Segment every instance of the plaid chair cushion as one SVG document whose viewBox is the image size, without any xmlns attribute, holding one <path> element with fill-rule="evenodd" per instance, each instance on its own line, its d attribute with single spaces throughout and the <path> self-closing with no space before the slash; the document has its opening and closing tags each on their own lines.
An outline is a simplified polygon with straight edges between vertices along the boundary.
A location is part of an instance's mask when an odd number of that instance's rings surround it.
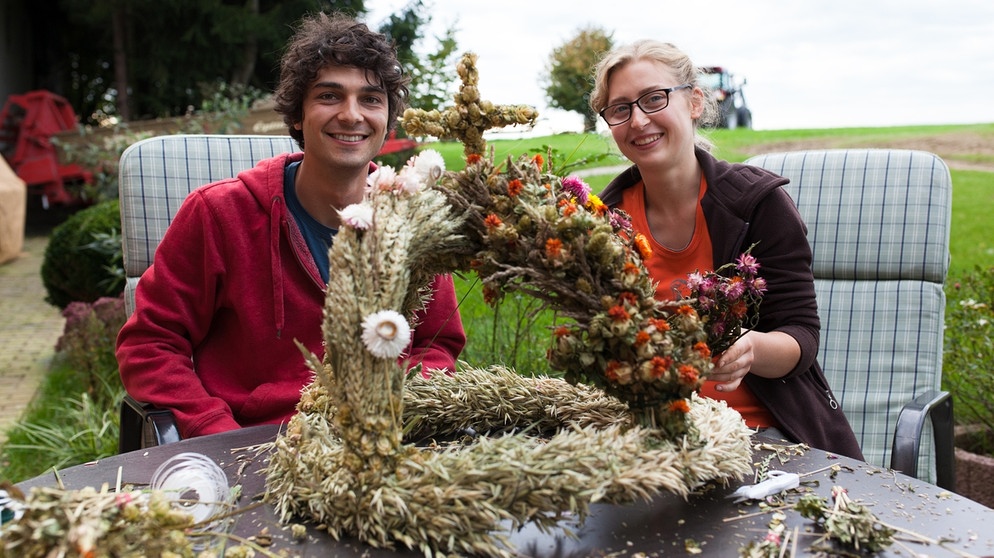
<svg viewBox="0 0 994 558">
<path fill-rule="evenodd" d="M 785 188 L 791 194 L 808 227 L 822 330 L 819 358 L 870 464 L 889 467 L 897 417 L 902 407 L 917 396 L 940 388 L 945 297 L 943 287 L 947 272 L 952 187 L 948 168 L 938 156 L 919 151 L 866 149 L 813 151 L 760 155 L 745 162 L 768 169 L 792 180 Z M 934 482 L 934 448 L 931 442 L 922 444 L 918 477 Z M 926 425 L 925 437 L 931 441 L 931 432 Z"/>
<path fill-rule="evenodd" d="M 128 314 L 134 311 L 134 291 L 140 277 L 151 264 L 156 249 L 173 217 L 188 194 L 199 186 L 236 175 L 240 171 L 251 168 L 259 161 L 282 153 L 299 151 L 297 143 L 288 136 L 167 135 L 150 138 L 137 142 L 126 149 L 120 159 L 119 186 L 126 279 L 125 300 Z"/>
</svg>

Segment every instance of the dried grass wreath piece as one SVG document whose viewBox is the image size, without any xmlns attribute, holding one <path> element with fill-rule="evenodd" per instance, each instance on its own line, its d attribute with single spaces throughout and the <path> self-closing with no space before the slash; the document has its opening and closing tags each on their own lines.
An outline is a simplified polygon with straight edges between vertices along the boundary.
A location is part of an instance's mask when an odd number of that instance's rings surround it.
<svg viewBox="0 0 994 558">
<path fill-rule="evenodd" d="M 432 432 L 440 438 L 451 438 L 467 430 L 512 432 L 516 434 L 483 435 L 425 447 L 405 445 L 392 471 L 376 470 L 354 460 L 340 440 L 335 426 L 336 406 L 323 385 L 315 382 L 303 392 L 301 411 L 291 421 L 285 435 L 278 439 L 269 460 L 268 492 L 283 518 L 302 517 L 324 525 L 334 537 L 353 536 L 373 546 L 391 548 L 399 544 L 436 556 L 469 554 L 513 556 L 507 534 L 527 521 L 553 531 L 564 517 L 583 521 L 594 502 L 628 503 L 666 491 L 683 496 L 709 482 L 734 479 L 750 472 L 749 433 L 737 412 L 714 400 L 692 397 L 689 416 L 695 430 L 708 440 L 661 440 L 658 431 L 634 426 L 627 406 L 598 390 L 552 378 L 525 378 L 503 367 L 487 369 L 466 368 L 456 376 L 410 377 L 403 397 L 405 424 L 414 425 L 408 439 Z"/>
</svg>

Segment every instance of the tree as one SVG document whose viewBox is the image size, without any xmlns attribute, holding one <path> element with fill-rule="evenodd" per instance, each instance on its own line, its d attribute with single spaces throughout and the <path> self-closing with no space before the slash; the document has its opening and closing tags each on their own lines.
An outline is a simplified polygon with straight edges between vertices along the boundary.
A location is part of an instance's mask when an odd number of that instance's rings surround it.
<svg viewBox="0 0 994 558">
<path fill-rule="evenodd" d="M 545 82 L 545 90 L 550 106 L 580 113 L 584 118 L 584 132 L 595 131 L 597 115 L 589 108 L 589 96 L 593 88 L 591 79 L 593 67 L 602 55 L 613 47 L 613 37 L 601 28 L 588 27 L 578 31 L 575 37 L 552 51 L 547 68 L 548 76 Z"/>
<path fill-rule="evenodd" d="M 45 37 L 57 37 L 58 45 L 45 45 L 43 51 L 69 52 L 68 63 L 60 67 L 60 76 L 50 76 L 47 81 L 63 85 L 57 92 L 65 96 L 86 123 L 94 123 L 107 115 L 126 120 L 180 115 L 202 105 L 203 100 L 215 94 L 220 83 L 229 91 L 242 92 L 248 90 L 271 91 L 277 79 L 279 58 L 296 22 L 305 14 L 320 11 L 340 11 L 360 16 L 365 14 L 364 0 L 171 0 L 167 2 L 153 2 L 146 0 L 59 0 L 60 27 L 57 33 L 46 33 Z"/>
<path fill-rule="evenodd" d="M 256 98 L 273 90 L 278 78 L 280 56 L 298 20 L 307 13 L 340 11 L 363 19 L 366 13 L 364 0 L 171 0 L 161 3 L 148 0 L 58 0 L 57 9 L 44 2 L 32 2 L 32 19 L 39 30 L 36 50 L 43 56 L 44 86 L 67 98 L 85 124 L 95 124 L 110 117 L 125 121 L 182 115 L 224 99 Z M 421 107 L 439 103 L 438 91 L 444 91 L 455 75 L 442 70 L 455 51 L 454 31 L 439 39 L 440 47 L 422 63 L 416 51 L 431 18 L 423 0 L 412 0 L 405 8 L 394 12 L 378 30 L 395 40 L 403 67 L 413 76 L 411 103 Z"/>
<path fill-rule="evenodd" d="M 423 30 L 429 28 L 432 20 L 431 16 L 425 13 L 430 9 L 420 0 L 413 0 L 401 11 L 392 15 L 377 30 L 391 37 L 396 43 L 400 62 L 411 78 L 409 105 L 420 109 L 429 110 L 441 108 L 450 99 L 449 88 L 457 76 L 453 70 L 457 46 L 454 27 L 447 29 L 443 35 L 434 37 L 438 44 L 437 50 L 419 56 L 417 51 L 424 38 Z"/>
</svg>

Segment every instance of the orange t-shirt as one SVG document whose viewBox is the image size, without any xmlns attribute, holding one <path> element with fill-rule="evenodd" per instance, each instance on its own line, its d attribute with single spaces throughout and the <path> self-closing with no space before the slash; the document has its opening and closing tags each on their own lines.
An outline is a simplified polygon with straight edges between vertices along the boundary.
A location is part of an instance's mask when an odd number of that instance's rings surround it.
<svg viewBox="0 0 994 558">
<path fill-rule="evenodd" d="M 686 277 L 693 272 L 713 269 L 712 245 L 700 201 L 706 192 L 707 183 L 702 175 L 693 235 L 688 245 L 679 250 L 673 250 L 664 246 L 652 238 L 645 211 L 645 185 L 642 181 L 623 191 L 619 207 L 631 216 L 633 229 L 644 232 L 650 244 L 652 255 L 645 263 L 651 277 L 657 284 L 656 298 L 662 301 L 672 301 L 690 295 Z M 736 390 L 729 392 L 720 392 L 715 389 L 717 382 L 706 380 L 701 389 L 702 395 L 725 402 L 740 413 L 749 428 L 761 428 L 774 426 L 778 424 L 770 412 L 756 397 L 743 381 Z"/>
</svg>

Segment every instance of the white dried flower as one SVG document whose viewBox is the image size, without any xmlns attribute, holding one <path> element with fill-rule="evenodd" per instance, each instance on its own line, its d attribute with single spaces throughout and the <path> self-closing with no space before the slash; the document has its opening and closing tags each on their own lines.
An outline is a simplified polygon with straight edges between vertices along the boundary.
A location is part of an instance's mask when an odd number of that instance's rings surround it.
<svg viewBox="0 0 994 558">
<path fill-rule="evenodd" d="M 422 186 L 422 178 L 413 167 L 407 166 L 402 169 L 398 175 L 395 182 L 398 193 L 415 194 L 421 190 Z"/>
<path fill-rule="evenodd" d="M 368 176 L 367 182 L 373 190 L 394 190 L 397 176 L 396 172 L 392 167 L 386 166 L 381 166 Z"/>
<path fill-rule="evenodd" d="M 355 229 L 362 230 L 367 230 L 373 225 L 373 215 L 374 211 L 372 207 L 362 202 L 357 204 L 352 204 L 339 211 L 339 216 L 343 223 Z"/>
<path fill-rule="evenodd" d="M 402 315 L 392 310 L 382 310 L 367 316 L 362 323 L 362 339 L 368 351 L 378 358 L 398 358 L 410 342 L 411 328 Z"/>
<path fill-rule="evenodd" d="M 423 182 L 433 184 L 440 178 L 445 170 L 445 164 L 444 159 L 440 153 L 435 150 L 427 149 L 418 154 L 412 161 L 415 170 Z"/>
</svg>

